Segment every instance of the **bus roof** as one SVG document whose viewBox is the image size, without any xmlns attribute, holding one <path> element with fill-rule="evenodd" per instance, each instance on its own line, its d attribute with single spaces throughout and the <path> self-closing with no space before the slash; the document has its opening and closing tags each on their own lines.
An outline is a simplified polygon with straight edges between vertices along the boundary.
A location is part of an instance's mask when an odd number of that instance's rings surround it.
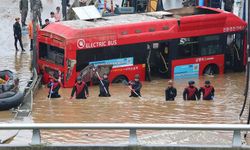
<svg viewBox="0 0 250 150">
<path fill-rule="evenodd" d="M 109 17 L 105 17 L 100 19 L 89 21 L 80 20 L 66 21 L 62 22 L 63 25 L 77 29 L 89 28 L 100 27 L 115 25 L 121 25 L 135 23 L 142 22 L 146 22 L 159 20 L 161 16 L 165 18 L 162 19 L 172 19 L 172 13 L 162 11 L 160 12 L 153 12 L 149 13 L 133 14 L 121 15 Z"/>
<path fill-rule="evenodd" d="M 214 22 L 218 27 L 223 28 L 226 24 L 226 22 L 233 25 L 234 20 L 226 19 L 229 17 L 236 19 L 238 23 L 233 26 L 238 26 L 245 27 L 246 23 L 231 13 L 225 12 L 223 10 L 205 7 L 190 7 L 188 8 L 182 8 L 169 10 L 165 11 L 134 14 L 120 15 L 116 16 L 106 17 L 100 19 L 87 21 L 82 20 L 78 20 L 64 21 L 48 25 L 46 28 L 41 30 L 41 33 L 51 33 L 58 36 L 62 38 L 68 39 L 79 38 L 83 36 L 91 36 L 91 34 L 95 35 L 101 32 L 108 32 L 105 30 L 113 30 L 113 32 L 117 31 L 119 27 L 120 28 L 131 28 L 135 27 L 136 28 L 140 27 L 142 28 L 145 26 L 149 27 L 151 25 L 157 26 L 159 24 L 167 24 L 169 29 L 172 26 L 178 26 L 182 29 L 187 29 L 193 26 L 197 30 L 209 28 L 213 27 Z"/>
</svg>

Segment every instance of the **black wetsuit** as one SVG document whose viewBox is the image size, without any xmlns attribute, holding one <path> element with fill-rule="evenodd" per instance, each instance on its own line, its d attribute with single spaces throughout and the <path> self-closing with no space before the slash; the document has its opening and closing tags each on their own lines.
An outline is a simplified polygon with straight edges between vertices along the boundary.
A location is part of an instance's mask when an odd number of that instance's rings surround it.
<svg viewBox="0 0 250 150">
<path fill-rule="evenodd" d="M 133 90 L 131 90 L 131 95 L 128 97 L 138 97 L 138 95 L 141 96 L 140 89 L 141 91 L 142 85 L 140 81 L 130 81 L 129 84 L 129 86 L 130 84 Z M 135 94 L 136 91 L 137 94 Z"/>
<path fill-rule="evenodd" d="M 108 79 L 101 79 L 99 85 L 100 92 L 99 97 L 110 97 L 111 96 L 109 90 L 109 85 L 110 83 Z M 107 92 L 107 94 L 105 90 L 106 88 Z M 103 82 L 104 86 L 102 85 Z M 102 83 L 101 82 L 102 80 Z M 105 89 L 104 88 L 105 87 Z"/>
<path fill-rule="evenodd" d="M 72 98 L 76 92 L 76 99 L 86 99 L 86 95 L 88 95 L 89 94 L 88 89 L 88 87 L 86 83 L 84 82 L 79 83 L 81 84 L 76 83 L 72 90 L 71 95 Z"/>
<path fill-rule="evenodd" d="M 184 89 L 183 95 L 183 99 L 186 100 L 197 100 L 198 99 L 199 100 L 200 99 L 200 95 L 198 89 L 196 87 L 192 86 L 188 86 L 188 87 Z"/>
<path fill-rule="evenodd" d="M 20 45 L 20 46 L 22 50 L 24 50 L 22 40 L 22 33 L 21 26 L 19 22 L 15 22 L 15 24 L 13 26 L 14 36 L 15 42 L 14 43 L 16 50 L 17 51 L 18 51 L 17 44 L 18 40 Z"/>
<path fill-rule="evenodd" d="M 215 91 L 213 86 L 207 86 L 209 87 L 203 86 L 205 87 L 201 87 L 199 91 L 201 95 L 202 93 L 203 97 L 202 96 L 203 100 L 213 100 L 214 94 Z"/>
<path fill-rule="evenodd" d="M 48 99 L 49 97 L 52 98 L 58 98 L 62 96 L 59 95 L 59 91 L 60 87 L 61 87 L 59 82 L 57 81 L 53 81 L 48 83 L 49 92 Z"/>
<path fill-rule="evenodd" d="M 176 88 L 172 87 L 168 87 L 167 89 L 166 87 L 165 93 L 165 97 L 166 101 L 170 101 L 174 100 L 177 94 L 177 92 Z"/>
</svg>

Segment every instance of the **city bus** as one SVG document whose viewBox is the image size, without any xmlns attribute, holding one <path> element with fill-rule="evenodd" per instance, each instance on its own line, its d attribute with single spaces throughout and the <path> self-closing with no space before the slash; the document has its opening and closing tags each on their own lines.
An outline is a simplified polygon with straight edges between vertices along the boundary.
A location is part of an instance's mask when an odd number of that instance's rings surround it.
<svg viewBox="0 0 250 150">
<path fill-rule="evenodd" d="M 110 81 L 117 82 L 124 80 L 132 80 L 135 74 L 139 74 L 142 80 L 150 80 L 154 77 L 173 78 L 173 79 L 186 78 L 194 78 L 204 74 L 222 74 L 227 71 L 243 71 L 246 64 L 246 23 L 238 17 L 231 13 L 218 9 L 197 6 L 164 11 L 122 15 L 108 17 L 92 20 L 77 20 L 65 21 L 51 24 L 38 32 L 38 61 L 39 71 L 45 73 L 57 72 L 61 75 L 63 87 L 73 87 L 76 78 L 83 69 L 89 65 L 103 65 L 108 64 L 113 66 L 109 74 Z"/>
</svg>

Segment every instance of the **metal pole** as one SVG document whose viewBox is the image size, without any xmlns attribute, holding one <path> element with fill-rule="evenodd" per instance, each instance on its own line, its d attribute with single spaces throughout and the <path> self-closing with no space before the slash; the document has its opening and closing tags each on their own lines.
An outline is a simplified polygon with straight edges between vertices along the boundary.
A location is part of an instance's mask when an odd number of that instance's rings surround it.
<svg viewBox="0 0 250 150">
<path fill-rule="evenodd" d="M 249 38 L 250 40 L 250 28 L 249 24 L 250 20 L 250 14 L 249 13 L 250 11 L 247 9 L 248 17 L 247 21 L 248 19 L 247 33 L 247 49 L 248 57 L 247 64 L 248 70 L 246 71 L 250 71 L 250 52 L 249 47 L 250 43 Z M 249 124 L 250 122 L 250 108 L 249 106 L 249 111 L 247 124 Z M 249 8 L 250 8 L 250 4 L 249 0 L 246 1 L 248 1 L 248 6 L 246 7 Z M 250 102 L 249 105 L 250 107 Z"/>
<path fill-rule="evenodd" d="M 32 13 L 33 17 L 32 15 L 33 21 L 32 19 L 33 23 L 32 21 L 33 25 L 32 23 L 33 27 L 33 46 L 32 44 L 33 50 L 33 55 L 32 64 L 32 68 L 38 69 L 37 68 L 37 20 L 38 14 L 37 16 L 37 11 L 38 11 L 40 10 L 35 10 L 34 7 L 35 9 L 35 4 L 33 1 L 32 5 L 33 9 L 31 10 L 33 10 Z"/>
<path fill-rule="evenodd" d="M 239 130 L 234 130 L 233 135 L 232 147 L 241 147 L 242 144 L 241 139 L 241 131 Z"/>
<path fill-rule="evenodd" d="M 129 132 L 130 130 L 129 137 L 129 144 L 133 145 L 137 145 L 138 143 L 137 134 L 136 129 L 130 129 Z"/>
<path fill-rule="evenodd" d="M 41 144 L 41 137 L 40 130 L 38 129 L 33 129 L 33 132 L 31 144 L 33 145 L 37 145 Z"/>
<path fill-rule="evenodd" d="M 246 75 L 246 81 L 244 95 L 245 96 L 244 101 L 239 117 L 241 117 L 244 111 L 246 105 L 246 101 L 247 103 L 249 92 L 248 94 L 249 88 L 249 86 L 250 82 L 249 84 L 250 74 L 250 58 L 249 43 L 250 41 L 248 39 L 250 39 L 250 35 L 249 31 L 250 32 L 249 26 L 248 24 L 247 29 L 247 56 L 248 57 L 247 60 Z M 246 14 L 249 13 L 248 9 L 245 9 L 245 14 L 243 14 L 243 16 L 247 16 L 248 17 L 244 19 L 246 20 L 244 21 L 249 22 L 249 15 Z M 244 3 L 244 8 L 248 8 L 249 7 L 249 1 L 245 0 Z M 250 120 L 250 109 L 249 111 L 248 119 L 247 123 L 249 124 Z M 247 6 L 248 4 L 248 7 Z"/>
</svg>

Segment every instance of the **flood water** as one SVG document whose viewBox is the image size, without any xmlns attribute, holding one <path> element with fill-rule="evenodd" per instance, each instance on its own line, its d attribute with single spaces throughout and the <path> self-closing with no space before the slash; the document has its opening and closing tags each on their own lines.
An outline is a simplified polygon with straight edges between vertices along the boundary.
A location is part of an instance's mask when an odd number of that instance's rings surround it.
<svg viewBox="0 0 250 150">
<path fill-rule="evenodd" d="M 231 74 L 220 75 L 213 77 L 200 77 L 199 79 L 195 79 L 197 86 L 202 86 L 205 80 L 209 79 L 215 87 L 216 92 L 215 101 L 183 101 L 182 96 L 183 88 L 186 87 L 188 80 L 175 80 L 175 86 L 177 87 L 178 93 L 177 99 L 173 102 L 165 101 L 164 94 L 164 90 L 166 86 L 167 80 L 163 79 L 156 79 L 151 82 L 143 82 L 142 94 L 143 100 L 136 98 L 129 98 L 129 89 L 125 86 L 121 84 L 115 84 L 111 85 L 110 89 L 112 97 L 106 98 L 98 98 L 98 87 L 96 86 L 90 87 L 90 97 L 86 100 L 69 100 L 71 89 L 62 89 L 61 94 L 63 98 L 58 99 L 48 100 L 46 97 L 48 90 L 45 88 L 40 89 L 36 96 L 33 107 L 33 112 L 32 116 L 34 122 L 73 123 L 177 123 L 212 124 L 234 124 L 243 123 L 246 118 L 246 113 L 240 121 L 238 117 L 244 99 L 243 95 L 245 75 L 242 73 L 229 73 Z M 94 131 L 76 132 L 68 131 L 62 134 L 61 131 L 56 132 L 45 132 L 44 135 L 47 140 L 52 140 L 53 142 L 66 140 L 85 142 L 81 140 L 87 138 L 85 137 L 91 135 L 92 142 L 98 142 L 98 137 L 102 132 L 103 137 L 115 137 L 119 139 L 111 139 L 116 141 L 126 138 L 128 132 L 115 132 L 111 131 L 101 132 Z M 141 134 L 145 136 L 149 132 L 142 132 Z M 61 137 L 56 140 L 55 137 Z M 107 142 L 107 138 L 105 138 L 105 142 Z M 89 137 L 87 141 L 89 142 Z"/>
<path fill-rule="evenodd" d="M 164 90 L 168 81 L 164 79 L 155 79 L 151 82 L 143 82 L 142 94 L 143 100 L 136 98 L 129 98 L 129 89 L 125 86 L 121 84 L 115 84 L 111 85 L 110 90 L 113 97 L 105 98 L 98 98 L 98 86 L 89 87 L 90 97 L 86 100 L 69 100 L 71 89 L 61 89 L 60 93 L 63 98 L 52 100 L 46 98 L 48 91 L 46 88 L 41 88 L 36 95 L 34 100 L 32 116 L 28 122 L 43 123 L 137 123 L 205 123 L 203 124 L 217 123 L 232 124 L 245 123 L 247 111 L 240 121 L 238 117 L 243 101 L 243 94 L 245 83 L 245 77 L 244 73 L 229 73 L 224 75 L 220 75 L 213 77 L 201 77 L 195 80 L 197 86 L 202 86 L 205 80 L 210 79 L 215 88 L 216 92 L 215 101 L 183 101 L 182 96 L 183 89 L 187 86 L 187 80 L 176 80 L 175 85 L 178 91 L 178 95 L 175 101 L 171 102 L 166 102 L 164 96 Z M 31 54 L 29 51 L 29 40 L 26 34 L 23 38 L 24 45 L 27 52 L 23 54 L 15 52 L 13 44 L 14 40 L 12 30 L 12 26 L 14 18 L 19 15 L 17 0 L 1 0 L 0 13 L 0 17 L 2 22 L 0 26 L 0 70 L 9 69 L 14 71 L 20 79 L 22 89 L 31 76 L 30 68 Z M 127 143 L 128 131 L 86 131 L 42 131 L 43 142 L 50 143 L 66 142 L 83 143 L 96 143 L 101 142 L 110 143 L 112 142 Z M 195 132 L 189 133 L 178 131 L 164 132 L 166 131 L 138 131 L 140 143 L 150 143 L 154 144 L 156 142 L 152 139 L 152 135 L 157 136 L 153 139 L 158 140 L 158 143 L 171 142 L 169 138 L 176 139 L 179 137 L 180 141 L 195 141 L 202 143 L 203 139 L 208 142 L 221 141 L 221 143 L 227 143 L 231 134 L 205 133 Z M 60 1 L 50 0 L 43 0 L 44 10 L 42 14 L 43 18 L 47 18 L 51 10 L 55 9 L 56 6 L 60 5 Z M 12 122 L 14 115 L 11 111 L 2 111 L 0 114 L 0 122 Z M 22 138 L 29 137 L 25 134 Z M 202 140 L 197 141 L 197 137 Z M 220 140 L 217 140 L 219 136 Z"/>
<path fill-rule="evenodd" d="M 65 122 L 72 123 L 76 122 L 89 123 L 103 122 L 132 123 L 239 123 L 238 116 L 243 100 L 244 78 L 244 73 L 233 73 L 229 74 L 221 75 L 211 78 L 202 77 L 196 80 L 197 85 L 202 86 L 205 79 L 209 79 L 213 83 L 216 90 L 215 101 L 183 101 L 182 96 L 183 89 L 187 84 L 187 80 L 176 80 L 175 83 L 178 93 L 177 99 L 173 102 L 169 101 L 165 101 L 164 90 L 166 88 L 167 80 L 161 79 L 157 79 L 150 82 L 143 82 L 142 94 L 143 100 L 136 98 L 129 98 L 129 88 L 121 84 L 112 84 L 110 88 L 111 94 L 111 98 L 99 98 L 98 95 L 99 90 L 97 86 L 90 87 L 90 97 L 86 100 L 69 100 L 71 89 L 62 89 L 61 94 L 63 98 L 49 100 L 45 97 L 48 92 L 47 88 L 43 88 L 39 90 L 35 98 L 34 105 L 33 120 L 36 122 Z M 47 113 L 44 113 L 45 109 Z"/>
</svg>

